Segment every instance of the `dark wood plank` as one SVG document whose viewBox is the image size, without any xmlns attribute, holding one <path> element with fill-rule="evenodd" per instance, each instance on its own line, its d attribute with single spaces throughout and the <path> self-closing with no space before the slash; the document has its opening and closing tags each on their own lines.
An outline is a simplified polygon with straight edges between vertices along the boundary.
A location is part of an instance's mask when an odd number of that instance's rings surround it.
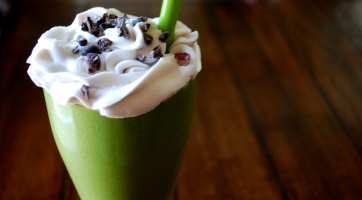
<svg viewBox="0 0 362 200">
<path fill-rule="evenodd" d="M 285 24 L 285 31 L 296 54 L 307 70 L 313 80 L 323 95 L 341 126 L 349 136 L 362 155 L 362 125 L 361 127 L 362 113 L 362 50 L 361 41 L 357 41 L 357 37 L 361 38 L 362 34 L 357 32 L 362 30 L 362 27 L 352 13 L 347 12 L 346 7 L 346 3 L 340 5 L 332 6 L 320 6 L 316 5 L 302 6 L 287 19 L 279 17 L 279 22 Z M 299 22 L 297 29 L 295 23 L 297 17 L 294 15 L 301 15 L 301 11 L 309 13 L 304 20 Z M 297 39 L 296 41 L 295 35 L 296 30 L 303 31 L 310 36 Z M 280 14 L 284 15 L 294 5 L 285 5 Z M 355 10 L 357 5 L 349 3 L 348 10 Z M 331 12 L 336 13 L 338 18 L 333 18 Z M 340 20 L 337 13 L 343 13 Z"/>
<path fill-rule="evenodd" d="M 216 41 L 215 34 L 208 24 L 209 19 L 203 12 L 203 8 L 188 8 L 181 11 L 188 12 L 188 15 L 180 16 L 180 19 L 194 29 L 198 30 L 200 35 L 199 42 L 202 49 L 202 55 L 203 71 L 198 75 L 197 82 L 197 95 L 195 107 L 193 130 L 191 136 L 188 149 L 179 179 L 178 186 L 180 199 L 282 199 L 281 191 L 269 166 L 266 158 L 251 127 L 251 122 L 249 120 L 231 73 L 226 64 L 227 55 L 222 53 Z"/>
<path fill-rule="evenodd" d="M 3 69 L 0 74 L 0 83 L 1 87 L 0 92 L 0 160 L 0 199 L 58 199 L 62 194 L 63 180 L 65 168 L 54 142 L 41 89 L 36 87 L 29 78 L 26 72 L 28 66 L 25 62 L 37 40 L 41 34 L 52 26 L 45 22 L 39 25 L 39 21 L 43 21 L 44 17 L 36 13 L 37 11 L 27 9 L 28 5 L 14 4 L 12 8 L 17 9 L 8 16 L 13 18 L 8 21 L 1 37 L 1 57 Z M 61 22 L 66 14 L 61 17 L 52 17 L 56 21 Z M 48 15 L 55 10 L 48 10 Z"/>
<path fill-rule="evenodd" d="M 297 58 L 280 28 L 284 24 L 278 24 L 266 5 L 257 5 L 249 7 L 238 4 L 231 4 L 227 6 L 215 8 L 215 12 L 221 29 L 226 35 L 219 34 L 219 42 L 224 42 L 224 53 L 230 56 L 232 67 L 238 75 L 240 82 L 243 86 L 251 106 L 267 144 L 290 199 L 358 199 L 361 195 L 362 181 L 361 156 L 341 126 L 320 92 L 316 87 L 304 65 Z M 313 33 L 298 31 L 294 31 L 293 40 L 297 41 L 311 37 Z M 301 7 L 295 4 L 293 9 L 289 8 L 280 18 L 287 19 L 298 11 Z M 299 14 L 296 26 L 303 21 L 305 14 Z M 315 54 L 314 59 L 319 60 L 320 56 Z M 312 45 L 319 41 L 308 41 Z M 309 51 L 304 46 L 302 50 Z M 345 185 L 341 186 L 342 181 Z"/>
<path fill-rule="evenodd" d="M 44 104 L 44 100 L 40 101 L 34 94 L 38 95 L 42 95 L 41 90 L 37 92 L 25 73 L 18 73 L 12 78 L 25 81 L 13 81 L 12 92 L 2 103 L 7 103 L 8 109 L 4 110 L 0 140 L 0 175 L 1 179 L 0 184 L 0 199 L 57 199 L 61 193 L 62 182 L 61 182 L 65 168 L 57 150 L 52 136 L 46 111 Z M 30 103 L 38 101 L 40 103 Z"/>
<path fill-rule="evenodd" d="M 195 105 L 194 124 L 185 159 L 178 182 L 176 199 L 231 199 L 359 199 L 362 195 L 362 115 L 362 83 L 362 53 L 360 13 L 360 0 L 349 1 L 333 0 L 242 0 L 215 0 L 211 1 L 197 0 L 183 0 L 180 20 L 200 33 L 199 43 L 202 49 L 203 70 L 198 77 L 197 96 Z M 40 35 L 55 25 L 68 25 L 73 21 L 75 14 L 95 6 L 114 7 L 129 14 L 158 17 L 162 1 L 148 0 L 126 0 L 122 1 L 104 0 L 51 1 L 41 0 L 24 1 L 14 0 L 12 4 L 15 8 L 0 38 L 0 59 L 3 67 L 0 74 L 0 199 L 79 199 L 75 189 L 65 170 L 51 133 L 41 89 L 34 86 L 25 72 L 29 66 L 25 62 Z"/>
</svg>

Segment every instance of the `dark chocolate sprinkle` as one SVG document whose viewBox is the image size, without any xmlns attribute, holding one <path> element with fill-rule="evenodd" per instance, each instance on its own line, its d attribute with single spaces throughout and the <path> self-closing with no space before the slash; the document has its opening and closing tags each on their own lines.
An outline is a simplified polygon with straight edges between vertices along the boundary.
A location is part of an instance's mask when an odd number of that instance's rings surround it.
<svg viewBox="0 0 362 200">
<path fill-rule="evenodd" d="M 84 46 L 87 45 L 88 41 L 83 37 L 82 36 L 78 36 L 76 40 L 79 44 L 80 46 Z"/>
<path fill-rule="evenodd" d="M 109 28 L 113 28 L 116 27 L 112 25 L 107 23 L 103 23 L 98 26 L 103 30 L 103 31 Z"/>
<path fill-rule="evenodd" d="M 104 13 L 102 19 L 103 17 L 103 23 L 108 23 L 109 19 L 109 17 L 108 13 Z"/>
<path fill-rule="evenodd" d="M 72 53 L 76 54 L 80 51 L 79 50 L 78 46 L 77 46 L 71 50 L 72 52 Z"/>
<path fill-rule="evenodd" d="M 105 47 L 111 46 L 112 45 L 112 41 L 106 38 L 101 38 L 103 39 L 98 40 L 97 44 L 100 46 Z"/>
<path fill-rule="evenodd" d="M 87 59 L 83 61 L 83 65 L 84 71 L 88 74 L 94 74 L 96 72 L 97 68 L 96 64 L 91 60 L 89 59 Z"/>
<path fill-rule="evenodd" d="M 105 47 L 101 46 L 97 44 L 98 45 L 94 45 L 97 46 L 95 47 L 99 49 L 99 53 L 98 54 L 102 53 L 105 49 Z"/>
<path fill-rule="evenodd" d="M 154 50 L 150 52 L 149 56 L 152 58 L 156 58 L 161 55 L 162 55 L 162 50 L 160 45 L 159 45 L 153 49 Z"/>
<path fill-rule="evenodd" d="M 101 53 L 100 49 L 96 46 L 94 45 L 90 45 L 90 46 L 80 52 L 79 54 L 82 56 L 86 55 L 88 53 Z"/>
<path fill-rule="evenodd" d="M 141 16 L 140 19 L 141 17 L 141 21 L 146 22 L 147 21 L 147 17 L 145 17 Z"/>
<path fill-rule="evenodd" d="M 164 32 L 160 35 L 159 40 L 162 42 L 166 42 L 166 41 L 170 35 L 171 34 L 167 31 Z"/>
<path fill-rule="evenodd" d="M 85 56 L 87 57 L 83 62 L 83 67 L 86 73 L 89 74 L 93 74 L 98 70 L 100 69 L 100 59 L 98 55 L 94 53 L 89 53 Z"/>
<path fill-rule="evenodd" d="M 189 64 L 191 58 L 190 54 L 186 53 L 176 53 L 174 57 L 177 61 L 177 63 L 181 66 L 185 66 Z"/>
<path fill-rule="evenodd" d="M 118 18 L 114 19 L 110 19 L 109 21 L 109 25 L 110 24 L 115 27 L 117 24 L 117 20 Z"/>
<path fill-rule="evenodd" d="M 103 31 L 96 26 L 93 22 L 91 18 L 87 16 L 85 20 L 83 21 L 81 25 L 83 27 L 81 28 L 83 31 L 87 31 L 92 34 L 96 36 L 97 37 L 99 37 L 103 35 Z"/>
<path fill-rule="evenodd" d="M 89 99 L 89 93 L 90 87 L 89 86 L 83 85 L 81 88 L 82 93 L 83 91 L 84 96 L 88 101 Z"/>
<path fill-rule="evenodd" d="M 116 20 L 116 27 L 121 28 L 122 26 L 126 26 L 125 21 L 127 20 L 123 17 L 118 17 Z"/>
<path fill-rule="evenodd" d="M 87 24 L 83 21 L 81 24 L 81 30 L 84 31 L 88 31 L 88 28 Z"/>
<path fill-rule="evenodd" d="M 114 14 L 109 14 L 109 18 L 112 19 L 116 19 L 118 16 Z"/>
<path fill-rule="evenodd" d="M 151 66 L 157 62 L 161 57 L 163 57 L 161 46 L 160 45 L 158 46 L 152 50 L 148 56 L 142 55 L 138 56 L 137 59 L 138 60 L 150 66 Z"/>
<path fill-rule="evenodd" d="M 120 28 L 118 28 L 119 37 L 123 37 L 127 39 L 130 37 L 128 28 L 124 25 Z"/>
<path fill-rule="evenodd" d="M 141 29 L 143 32 L 147 32 L 149 30 L 150 26 L 150 24 L 148 23 L 144 24 L 141 25 Z"/>
<path fill-rule="evenodd" d="M 137 60 L 142 61 L 140 62 L 145 63 L 146 59 L 146 56 L 144 55 L 139 55 L 141 56 L 137 56 Z"/>
<path fill-rule="evenodd" d="M 99 54 L 93 53 L 89 53 L 85 56 L 87 56 L 87 58 L 94 62 L 96 65 L 97 70 L 101 69 L 100 68 L 100 64 L 101 65 L 100 59 L 98 55 Z"/>
<path fill-rule="evenodd" d="M 153 37 L 150 35 L 146 33 L 143 33 L 145 43 L 148 45 L 150 45 L 152 43 Z"/>
<path fill-rule="evenodd" d="M 99 24 L 105 23 L 104 22 L 104 21 L 102 17 L 98 16 L 96 16 L 95 19 L 96 23 Z"/>
<path fill-rule="evenodd" d="M 133 20 L 132 21 L 134 27 L 137 23 L 142 22 L 146 22 L 147 20 L 147 18 L 145 17 L 141 17 L 143 16 L 137 18 Z"/>
<path fill-rule="evenodd" d="M 127 14 L 125 14 L 121 17 L 124 18 L 126 20 L 128 20 L 130 18 L 125 15 Z"/>
</svg>

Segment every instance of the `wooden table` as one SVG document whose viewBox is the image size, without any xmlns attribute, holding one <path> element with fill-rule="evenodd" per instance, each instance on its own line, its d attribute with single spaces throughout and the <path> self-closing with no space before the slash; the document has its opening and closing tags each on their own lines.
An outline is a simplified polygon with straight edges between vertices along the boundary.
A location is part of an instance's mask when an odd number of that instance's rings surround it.
<svg viewBox="0 0 362 200">
<path fill-rule="evenodd" d="M 227 200 L 252 199 L 289 200 L 362 199 L 362 0 L 343 1 L 333 0 L 272 0 L 268 1 L 246 0 L 184 0 L 179 18 L 192 29 L 199 31 L 203 68 L 198 77 L 193 129 L 184 163 L 178 180 L 176 200 Z M 157 18 L 162 0 L 76 0 L 38 0 L 26 1 L 14 0 L 12 9 L 0 37 L 1 54 L 0 91 L 0 199 L 8 200 L 19 199 L 78 199 L 56 147 L 50 129 L 42 91 L 32 83 L 26 72 L 28 66 L 25 62 L 41 33 L 56 25 L 70 25 L 74 18 L 75 14 L 94 6 L 114 7 L 126 13 Z"/>
</svg>

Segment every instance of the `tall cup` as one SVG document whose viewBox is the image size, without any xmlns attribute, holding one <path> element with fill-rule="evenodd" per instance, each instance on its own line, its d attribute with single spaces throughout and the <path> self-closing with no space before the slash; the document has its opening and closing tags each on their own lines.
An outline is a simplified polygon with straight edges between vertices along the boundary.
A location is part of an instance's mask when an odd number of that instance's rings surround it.
<svg viewBox="0 0 362 200">
<path fill-rule="evenodd" d="M 54 102 L 50 94 L 44 90 L 45 98 L 52 130 L 59 151 L 78 193 L 82 200 L 170 200 L 183 158 L 189 136 L 192 120 L 195 89 L 195 80 L 191 80 L 187 85 L 167 100 L 163 102 L 153 110 L 143 115 L 127 118 L 110 118 L 101 116 L 99 112 L 76 105 L 61 105 Z"/>
</svg>

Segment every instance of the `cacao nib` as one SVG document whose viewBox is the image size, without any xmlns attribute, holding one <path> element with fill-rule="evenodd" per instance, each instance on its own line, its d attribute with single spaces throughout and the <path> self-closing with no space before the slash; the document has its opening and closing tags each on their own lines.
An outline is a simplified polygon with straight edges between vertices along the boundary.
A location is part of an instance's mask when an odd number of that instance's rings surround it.
<svg viewBox="0 0 362 200">
<path fill-rule="evenodd" d="M 109 19 L 109 17 L 108 13 L 104 13 L 102 19 L 103 19 L 103 23 L 108 23 Z"/>
<path fill-rule="evenodd" d="M 103 39 L 98 40 L 97 44 L 100 46 L 105 47 L 111 46 L 112 45 L 112 41 L 106 38 L 101 38 Z"/>
<path fill-rule="evenodd" d="M 83 61 L 83 67 L 84 71 L 88 74 L 94 74 L 96 71 L 97 67 L 95 63 L 91 60 L 89 59 L 87 59 Z"/>
<path fill-rule="evenodd" d="M 158 62 L 158 60 L 162 57 L 163 57 L 161 46 L 160 45 L 153 49 L 148 56 L 142 55 L 138 56 L 137 59 L 138 60 L 150 66 L 151 66 L 157 62 Z"/>
<path fill-rule="evenodd" d="M 101 46 L 97 44 L 98 45 L 94 45 L 97 46 L 95 47 L 99 49 L 99 53 L 98 54 L 102 53 L 105 49 L 105 47 Z"/>
<path fill-rule="evenodd" d="M 109 20 L 109 24 L 113 26 L 114 28 L 117 24 L 117 18 L 115 19 L 111 19 Z"/>
<path fill-rule="evenodd" d="M 143 33 L 145 43 L 148 45 L 150 45 L 152 43 L 153 37 L 150 35 L 146 33 Z"/>
<path fill-rule="evenodd" d="M 86 73 L 89 74 L 93 74 L 98 70 L 100 69 L 100 59 L 98 55 L 94 53 L 89 53 L 85 56 L 87 57 L 83 62 L 83 67 Z"/>
<path fill-rule="evenodd" d="M 162 42 L 166 42 L 166 41 L 170 35 L 171 34 L 167 31 L 164 32 L 160 35 L 159 40 Z"/>
<path fill-rule="evenodd" d="M 94 45 L 90 45 L 90 46 L 83 50 L 79 53 L 81 56 L 84 56 L 88 53 L 101 53 L 100 49 L 96 46 Z"/>
<path fill-rule="evenodd" d="M 162 50 L 160 45 L 159 45 L 153 49 L 154 50 L 150 52 L 149 56 L 152 58 L 156 58 L 160 56 L 161 54 L 162 56 Z"/>
<path fill-rule="evenodd" d="M 121 17 L 125 19 L 123 20 L 128 20 L 130 18 L 125 15 L 127 14 L 125 14 Z"/>
<path fill-rule="evenodd" d="M 141 56 L 137 56 L 137 60 L 142 61 L 140 62 L 145 63 L 146 59 L 146 56 L 144 55 L 139 55 Z"/>
<path fill-rule="evenodd" d="M 97 17 L 96 15 L 95 20 L 98 25 L 104 23 L 104 21 L 102 17 L 98 16 Z"/>
<path fill-rule="evenodd" d="M 83 91 L 84 96 L 88 101 L 89 99 L 89 93 L 90 87 L 89 86 L 83 85 L 81 88 L 82 93 Z"/>
<path fill-rule="evenodd" d="M 116 20 L 116 25 L 115 26 L 119 28 L 121 28 L 123 25 L 126 26 L 125 21 L 127 20 L 123 17 L 118 17 Z"/>
<path fill-rule="evenodd" d="M 72 49 L 72 53 L 75 54 L 79 53 L 79 49 L 77 45 L 76 47 Z"/>
<path fill-rule="evenodd" d="M 85 20 L 83 21 L 81 25 L 83 27 L 81 28 L 83 31 L 87 31 L 92 34 L 96 36 L 97 37 L 99 37 L 103 35 L 103 31 L 96 26 L 93 22 L 91 18 L 87 16 Z"/>
<path fill-rule="evenodd" d="M 83 21 L 81 24 L 81 30 L 84 31 L 88 31 L 88 28 L 87 24 Z"/>
<path fill-rule="evenodd" d="M 114 14 L 109 14 L 109 19 L 116 19 L 118 16 Z"/>
<path fill-rule="evenodd" d="M 181 66 L 185 66 L 189 64 L 191 57 L 188 53 L 176 53 L 174 57 L 177 61 L 177 63 Z"/>
<path fill-rule="evenodd" d="M 150 24 L 148 23 L 144 24 L 141 25 L 141 29 L 143 32 L 147 32 L 149 30 L 150 26 Z"/>
<path fill-rule="evenodd" d="M 113 28 L 116 27 L 110 24 L 104 23 L 100 24 L 99 26 L 103 31 L 109 28 Z"/>
<path fill-rule="evenodd" d="M 83 38 L 85 37 L 79 36 L 78 36 L 76 40 L 78 42 L 80 46 L 84 46 L 87 45 L 88 42 L 87 39 Z"/>
<path fill-rule="evenodd" d="M 89 53 L 85 56 L 96 64 L 96 69 L 98 70 L 100 69 L 100 65 L 101 65 L 100 59 L 98 55 L 99 54 L 93 53 Z"/>
<path fill-rule="evenodd" d="M 129 39 L 129 37 L 130 37 L 128 28 L 124 25 L 120 28 L 118 28 L 119 37 L 123 37 L 127 39 Z"/>
<path fill-rule="evenodd" d="M 142 16 L 137 18 L 133 20 L 132 21 L 134 27 L 137 23 L 142 22 L 146 22 L 147 20 L 147 18 Z"/>
</svg>

